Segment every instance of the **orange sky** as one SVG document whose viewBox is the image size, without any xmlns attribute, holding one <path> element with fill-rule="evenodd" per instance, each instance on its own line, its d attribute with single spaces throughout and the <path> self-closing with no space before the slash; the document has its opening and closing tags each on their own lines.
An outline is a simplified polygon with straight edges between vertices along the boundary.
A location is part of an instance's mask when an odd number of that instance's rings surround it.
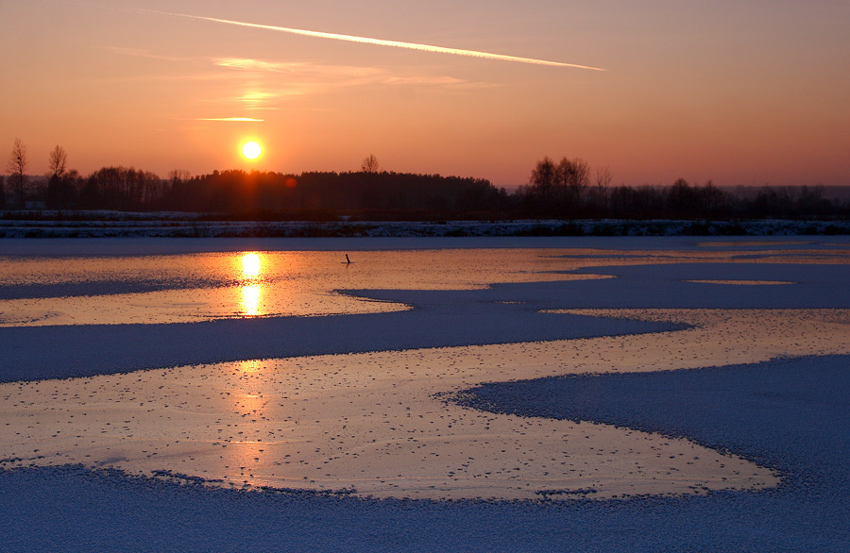
<svg viewBox="0 0 850 553">
<path fill-rule="evenodd" d="M 164 175 L 176 168 L 199 174 L 229 168 L 253 168 L 285 172 L 357 170 L 364 157 L 374 152 L 383 169 L 483 177 L 502 187 L 523 184 L 540 158 L 581 157 L 595 167 L 609 166 L 616 184 L 671 183 L 676 177 L 722 184 L 850 184 L 850 3 L 834 1 L 542 1 L 340 1 L 91 1 L 0 0 L 0 153 L 6 156 L 17 136 L 28 146 L 31 174 L 46 172 L 49 151 L 58 143 L 68 151 L 69 166 L 85 174 L 106 165 L 134 166 Z M 150 10 L 270 26 L 404 42 L 605 68 L 604 72 L 360 43 L 157 13 Z M 241 143 L 254 138 L 266 149 L 255 163 L 240 157 Z"/>
</svg>

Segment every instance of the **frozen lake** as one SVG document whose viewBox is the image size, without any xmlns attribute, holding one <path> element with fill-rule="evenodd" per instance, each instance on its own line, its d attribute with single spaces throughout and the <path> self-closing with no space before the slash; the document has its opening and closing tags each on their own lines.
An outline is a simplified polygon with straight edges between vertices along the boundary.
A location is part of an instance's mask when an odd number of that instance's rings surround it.
<svg viewBox="0 0 850 553">
<path fill-rule="evenodd" d="M 657 501 L 704 501 L 705 516 L 745 501 L 776 512 L 768 532 L 781 530 L 781 514 L 799 508 L 801 481 L 834 473 L 795 458 L 782 444 L 751 444 L 746 424 L 723 420 L 709 430 L 663 421 L 687 421 L 688 406 L 712 405 L 725 415 L 749 412 L 752 401 L 771 397 L 769 408 L 787 412 L 795 404 L 783 387 L 797 387 L 798 366 L 776 368 L 784 384 L 772 382 L 770 364 L 799 358 L 803 368 L 828 363 L 832 390 L 848 384 L 843 369 L 850 351 L 850 240 L 808 237 L 804 239 L 581 239 L 93 240 L 0 241 L 0 461 L 0 494 L 32 489 L 26 520 L 40 525 L 39 504 L 64 497 L 51 479 L 85 487 L 102 501 L 147 502 L 153 486 L 162 486 L 163 509 L 174 508 L 172 484 L 191 492 L 193 506 L 220 502 L 225 494 L 251 498 L 272 518 L 280 517 L 278 502 L 289 494 L 339 523 L 339 534 L 362 535 L 364 522 L 350 513 L 350 504 L 404 519 L 392 501 L 413 500 L 414 509 L 472 509 L 510 524 L 519 520 L 548 533 L 586 518 L 614 500 L 630 523 L 659 522 L 639 505 L 665 505 Z M 801 529 L 779 544 L 787 550 L 808 542 L 826 550 L 848 537 L 831 526 L 825 534 Z M 585 376 L 611 389 L 587 403 L 570 392 Z M 742 370 L 767 380 L 735 387 L 752 391 L 730 403 L 729 381 Z M 499 550 L 503 528 L 462 543 L 464 549 Z M 643 374 L 658 381 L 647 389 L 610 382 L 601 378 Z M 685 390 L 665 381 L 664 374 L 710 375 Z M 846 395 L 824 400 L 830 418 L 847 409 Z M 819 446 L 827 457 L 847 443 L 846 432 L 828 439 L 838 449 Z M 117 497 L 101 490 L 103 478 L 122 480 Z M 706 537 L 680 544 L 725 550 Z M 215 515 L 196 515 L 194 524 L 216 526 Z M 380 549 L 388 544 L 377 538 L 358 549 Z M 532 504 L 546 513 L 527 521 Z M 602 538 L 617 551 L 617 533 Z M 694 390 L 718 392 L 694 401 Z M 823 513 L 840 521 L 847 513 L 840 510 Z M 84 536 L 98 528 L 79 520 Z M 846 481 L 833 492 L 846 501 Z M 811 387 L 809 403 L 826 394 Z M 323 549 L 339 546 L 329 533 Z M 182 550 L 198 547 L 189 536 Z"/>
</svg>

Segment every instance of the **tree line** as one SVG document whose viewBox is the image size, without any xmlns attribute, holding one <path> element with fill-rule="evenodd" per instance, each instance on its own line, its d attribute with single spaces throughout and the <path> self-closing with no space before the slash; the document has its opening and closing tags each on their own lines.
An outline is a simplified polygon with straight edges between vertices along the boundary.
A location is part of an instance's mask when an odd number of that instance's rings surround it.
<svg viewBox="0 0 850 553">
<path fill-rule="evenodd" d="M 850 195 L 845 199 L 827 196 L 823 187 L 765 187 L 745 195 L 708 183 L 698 185 L 679 179 L 669 186 L 615 186 L 610 172 L 606 167 L 593 172 L 585 160 L 563 157 L 558 163 L 547 157 L 537 162 L 527 184 L 510 193 L 485 179 L 382 171 L 374 155 L 365 158 L 359 172 L 308 172 L 300 174 L 235 170 L 219 171 L 193 177 L 184 171 L 174 170 L 165 179 L 147 171 L 123 167 L 104 167 L 87 176 L 67 168 L 67 153 L 58 145 L 49 154 L 49 173 L 42 178 L 28 183 L 26 147 L 16 139 L 7 167 L 9 177 L 0 177 L 0 209 L 44 208 L 54 210 L 180 211 L 206 213 L 233 218 L 312 219 L 430 220 L 441 219 L 495 220 L 525 218 L 538 219 L 690 219 L 718 220 L 768 218 L 797 219 L 850 219 Z"/>
<path fill-rule="evenodd" d="M 669 186 L 613 186 L 610 171 L 606 168 L 597 170 L 593 176 L 587 163 L 579 158 L 571 159 L 565 157 L 557 164 L 548 157 L 538 162 L 531 174 L 529 184 L 518 189 L 516 195 L 521 212 L 545 218 L 566 219 L 670 219 L 703 220 L 760 219 L 850 219 L 850 189 L 842 187 L 845 197 L 829 197 L 824 186 L 799 186 L 746 188 L 721 188 L 709 181 L 702 185 L 692 184 L 681 178 Z"/>
</svg>

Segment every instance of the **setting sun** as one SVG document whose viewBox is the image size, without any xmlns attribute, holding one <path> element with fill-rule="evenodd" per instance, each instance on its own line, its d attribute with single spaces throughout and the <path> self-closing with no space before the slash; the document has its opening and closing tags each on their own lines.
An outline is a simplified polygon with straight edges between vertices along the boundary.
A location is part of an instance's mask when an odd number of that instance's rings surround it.
<svg viewBox="0 0 850 553">
<path fill-rule="evenodd" d="M 244 144 L 242 148 L 242 153 L 245 158 L 252 160 L 256 159 L 260 156 L 262 152 L 262 147 L 256 142 L 252 141 Z"/>
</svg>

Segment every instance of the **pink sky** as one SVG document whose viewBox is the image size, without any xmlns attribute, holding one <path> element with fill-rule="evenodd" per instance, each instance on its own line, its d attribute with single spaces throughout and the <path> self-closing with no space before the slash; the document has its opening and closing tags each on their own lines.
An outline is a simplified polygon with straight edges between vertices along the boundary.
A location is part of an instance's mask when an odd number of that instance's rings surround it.
<svg viewBox="0 0 850 553">
<path fill-rule="evenodd" d="M 609 167 L 616 184 L 668 184 L 677 178 L 721 184 L 850 184 L 850 3 L 833 1 L 533 1 L 521 3 L 498 0 L 465 2 L 368 0 L 364 2 L 322 1 L 92 1 L 4 0 L 0 3 L 0 87 L 0 153 L 6 156 L 17 136 L 28 146 L 31 174 L 46 172 L 49 151 L 58 144 L 67 149 L 70 166 L 85 174 L 107 165 L 133 166 L 165 175 L 174 168 L 197 174 L 232 168 L 254 168 L 284 172 L 356 170 L 371 152 L 387 170 L 483 177 L 502 187 L 525 183 L 536 161 L 544 157 L 582 157 L 593 167 Z M 604 68 L 598 71 L 348 41 L 155 13 L 150 10 L 261 25 L 426 45 Z M 240 145 L 250 138 L 264 145 L 264 155 L 254 163 L 240 157 Z"/>
</svg>

